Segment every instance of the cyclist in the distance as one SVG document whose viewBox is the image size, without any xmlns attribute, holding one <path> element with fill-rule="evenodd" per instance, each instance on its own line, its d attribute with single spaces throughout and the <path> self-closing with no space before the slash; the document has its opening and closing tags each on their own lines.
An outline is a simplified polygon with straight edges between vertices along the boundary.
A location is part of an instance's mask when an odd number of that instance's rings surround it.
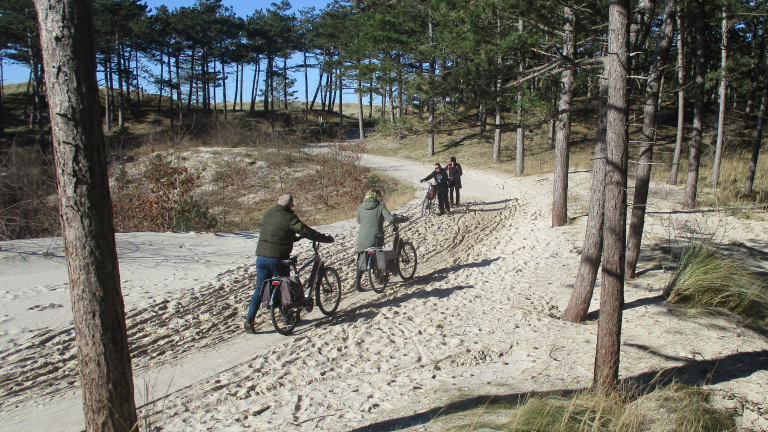
<svg viewBox="0 0 768 432">
<path fill-rule="evenodd" d="M 420 181 L 423 182 L 433 179 L 435 180 L 436 191 L 439 207 L 439 215 L 443 215 L 446 212 L 450 212 L 450 207 L 448 199 L 448 176 L 445 170 L 443 170 L 440 164 L 436 162 L 435 169 L 431 174 Z"/>
<path fill-rule="evenodd" d="M 406 219 L 397 217 L 390 212 L 382 200 L 382 194 L 380 190 L 376 189 L 371 189 L 367 193 L 363 201 L 358 207 L 357 218 L 359 225 L 359 230 L 357 244 L 358 257 L 355 284 L 355 288 L 359 291 L 363 291 L 361 280 L 362 276 L 365 271 L 365 257 L 360 254 L 369 248 L 382 246 L 376 243 L 376 239 L 375 234 L 384 234 L 384 220 L 390 223 L 398 223 Z"/>
<path fill-rule="evenodd" d="M 265 212 L 262 218 L 256 252 L 256 284 L 244 325 L 246 333 L 255 333 L 254 327 L 254 318 L 261 302 L 262 288 L 263 282 L 269 278 L 289 276 L 290 271 L 287 265 L 283 265 L 279 261 L 289 259 L 297 234 L 308 239 L 324 243 L 333 243 L 334 237 L 320 233 L 303 223 L 293 211 L 293 197 L 289 194 L 284 194 L 279 197 L 276 205 Z"/>
</svg>

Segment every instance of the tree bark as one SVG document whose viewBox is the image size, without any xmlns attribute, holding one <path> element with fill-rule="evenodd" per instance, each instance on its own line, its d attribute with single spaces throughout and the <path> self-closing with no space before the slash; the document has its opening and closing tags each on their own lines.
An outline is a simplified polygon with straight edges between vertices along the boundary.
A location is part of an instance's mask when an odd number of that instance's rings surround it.
<svg viewBox="0 0 768 432">
<path fill-rule="evenodd" d="M 627 254 L 625 268 L 626 275 L 632 279 L 635 275 L 636 265 L 638 260 L 644 227 L 644 220 L 650 183 L 654 147 L 656 136 L 656 120 L 662 75 L 671 48 L 674 28 L 674 19 L 676 4 L 676 0 L 666 0 L 661 32 L 661 37 L 654 51 L 646 85 L 646 93 L 640 153 L 639 155 L 632 212 L 629 232 L 627 240 Z"/>
<path fill-rule="evenodd" d="M 573 291 L 563 317 L 567 321 L 581 323 L 586 319 L 593 294 L 596 279 L 602 258 L 605 193 L 606 145 L 607 110 L 608 87 L 604 72 L 603 76 L 600 80 L 600 106 L 594 156 L 590 203 L 585 236 L 579 266 Z M 605 56 L 604 62 L 608 60 Z"/>
<path fill-rule="evenodd" d="M 609 9 L 608 57 L 606 61 L 606 74 L 608 78 L 608 102 L 606 140 L 607 146 L 604 227 L 604 247 L 600 307 L 595 364 L 594 385 L 597 390 L 604 393 L 615 387 L 618 382 L 623 304 L 626 210 L 626 189 L 627 173 L 626 166 L 628 139 L 627 116 L 627 90 L 628 30 L 627 26 L 628 6 L 627 0 L 611 0 Z"/>
<path fill-rule="evenodd" d="M 691 144 L 685 194 L 683 202 L 683 206 L 689 208 L 694 208 L 696 203 L 700 159 L 701 155 L 702 132 L 704 111 L 704 99 L 706 67 L 705 59 L 706 51 L 706 34 L 704 20 L 705 9 L 703 0 L 697 0 L 698 10 L 696 17 L 696 47 L 695 70 L 695 100 Z"/>
<path fill-rule="evenodd" d="M 764 126 L 766 121 L 766 112 L 768 109 L 768 56 L 766 56 L 766 64 L 763 90 L 761 104 L 756 126 L 755 135 L 753 141 L 752 150 L 747 178 L 745 184 L 745 195 L 750 195 L 752 191 L 756 169 L 763 133 Z"/>
<path fill-rule="evenodd" d="M 552 227 L 564 226 L 568 222 L 567 201 L 569 158 L 569 151 L 568 147 L 571 127 L 570 116 L 573 94 L 573 68 L 568 68 L 562 72 L 560 100 L 558 106 L 560 113 L 557 118 L 555 133 L 555 158 L 552 215 Z M 564 31 L 563 57 L 571 59 L 575 52 L 575 12 L 571 6 L 564 6 L 564 13 L 565 22 Z"/>
<path fill-rule="evenodd" d="M 728 15 L 727 8 L 724 6 L 722 10 L 721 41 L 722 39 L 721 54 L 721 75 L 719 91 L 719 106 L 718 123 L 716 147 L 711 184 L 713 188 L 717 188 L 722 157 L 725 123 L 725 116 L 727 93 L 727 73 L 726 69 L 728 49 Z"/>
<path fill-rule="evenodd" d="M 104 135 L 101 127 L 91 6 L 90 0 L 35 0 L 48 87 L 49 108 L 54 147 L 62 231 L 67 261 L 87 431 L 131 431 L 137 421 L 133 390 L 133 381 L 120 282 L 107 173 Z"/>
<path fill-rule="evenodd" d="M 362 142 L 365 138 L 364 130 L 364 126 L 363 115 L 364 117 L 363 108 L 363 98 L 362 85 L 360 77 L 360 72 L 358 68 L 357 86 L 358 100 L 358 117 L 359 139 Z"/>
<path fill-rule="evenodd" d="M 682 147 L 685 109 L 684 105 L 685 99 L 685 92 L 684 87 L 685 83 L 685 72 L 684 68 L 685 60 L 685 29 L 683 25 L 682 14 L 683 13 L 682 6 L 678 3 L 676 19 L 678 32 L 677 45 L 677 62 L 676 69 L 677 69 L 678 87 L 677 123 L 675 147 L 670 174 L 669 181 L 669 185 L 676 185 L 678 181 L 678 175 L 682 151 Z"/>
</svg>

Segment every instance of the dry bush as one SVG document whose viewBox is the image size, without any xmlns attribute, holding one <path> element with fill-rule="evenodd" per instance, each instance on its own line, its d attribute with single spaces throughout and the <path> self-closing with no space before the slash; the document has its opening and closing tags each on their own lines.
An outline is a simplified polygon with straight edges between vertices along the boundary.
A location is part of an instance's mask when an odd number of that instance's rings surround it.
<svg viewBox="0 0 768 432">
<path fill-rule="evenodd" d="M 370 170 L 359 164 L 361 158 L 360 154 L 363 150 L 362 146 L 357 144 L 343 146 L 339 145 L 330 146 L 326 152 L 312 156 L 306 171 L 293 179 L 291 188 L 296 191 L 301 191 L 301 197 L 308 198 L 315 211 L 312 221 L 322 218 L 323 214 L 337 212 L 341 209 L 355 209 L 365 189 L 365 182 Z"/>
<path fill-rule="evenodd" d="M 131 181 L 123 169 L 115 178 L 113 192 L 114 217 L 116 230 L 120 232 L 138 231 L 199 230 L 209 230 L 216 226 L 216 219 L 210 215 L 208 209 L 190 194 L 197 186 L 201 173 L 192 171 L 188 168 L 175 163 L 160 154 L 156 154 L 148 162 L 141 177 Z"/>
<path fill-rule="evenodd" d="M 39 153 L 29 148 L 23 148 L 13 145 L 0 155 L 0 240 L 7 240 L 51 236 L 57 235 L 60 230 L 56 197 L 56 189 L 53 169 L 42 157 Z"/>
</svg>

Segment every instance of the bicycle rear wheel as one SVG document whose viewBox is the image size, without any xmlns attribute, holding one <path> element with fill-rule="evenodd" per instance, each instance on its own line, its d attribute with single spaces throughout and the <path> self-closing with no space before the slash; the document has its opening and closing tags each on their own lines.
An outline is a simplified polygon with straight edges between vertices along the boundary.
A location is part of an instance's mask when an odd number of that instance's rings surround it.
<svg viewBox="0 0 768 432">
<path fill-rule="evenodd" d="M 421 215 L 424 216 L 431 212 L 432 212 L 432 210 L 433 200 L 430 200 L 426 195 L 422 204 Z"/>
<path fill-rule="evenodd" d="M 290 335 L 300 320 L 300 311 L 297 305 L 293 305 L 288 307 L 283 307 L 279 290 L 275 290 L 273 294 L 270 310 L 271 320 L 276 331 L 282 335 Z"/>
<path fill-rule="evenodd" d="M 387 285 L 389 277 L 387 269 L 379 269 L 377 261 L 375 257 L 377 255 L 373 254 L 369 256 L 368 278 L 372 288 L 376 293 L 382 293 Z"/>
<path fill-rule="evenodd" d="M 317 288 L 316 295 L 316 302 L 322 313 L 328 316 L 333 315 L 336 311 L 339 305 L 341 297 L 341 283 L 340 278 L 336 270 L 331 267 L 325 267 Z"/>
<path fill-rule="evenodd" d="M 415 248 L 411 242 L 405 241 L 400 243 L 397 254 L 398 273 L 403 280 L 406 281 L 412 279 L 415 273 L 417 265 L 417 256 Z"/>
</svg>

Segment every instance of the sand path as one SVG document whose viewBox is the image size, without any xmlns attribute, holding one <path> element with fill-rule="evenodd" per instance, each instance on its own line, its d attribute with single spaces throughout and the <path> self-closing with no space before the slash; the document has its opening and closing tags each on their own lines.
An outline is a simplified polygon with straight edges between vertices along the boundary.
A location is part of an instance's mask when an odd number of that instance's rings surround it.
<svg viewBox="0 0 768 432">
<path fill-rule="evenodd" d="M 514 178 L 465 167 L 463 205 L 447 216 L 419 217 L 419 199 L 396 210 L 412 217 L 401 233 L 417 246 L 419 261 L 415 279 L 405 284 L 395 276 L 384 294 L 351 292 L 356 223 L 350 219 L 320 229 L 337 237 L 334 244 L 322 247 L 321 254 L 340 272 L 345 290 L 338 315 L 328 319 L 316 311 L 305 317 L 292 338 L 276 335 L 262 310 L 257 318 L 258 336 L 243 334 L 241 321 L 254 278 L 250 257 L 236 251 L 227 269 L 188 289 L 171 289 L 127 306 L 130 337 L 133 342 L 137 397 L 145 424 L 169 430 L 389 430 L 408 427 L 430 431 L 430 419 L 446 406 L 479 403 L 488 395 L 516 396 L 524 392 L 580 389 L 590 384 L 595 342 L 596 320 L 578 326 L 558 319 L 569 298 L 578 262 L 584 220 L 559 229 L 550 229 L 551 175 Z M 658 295 L 666 276 L 651 253 L 644 255 L 644 276 L 627 283 L 621 370 L 622 378 L 643 380 L 664 369 L 679 369 L 694 377 L 711 373 L 710 385 L 725 404 L 743 412 L 743 426 L 765 426 L 768 341 L 726 319 L 683 320 L 670 314 Z M 82 420 L 71 327 L 63 325 L 6 343 L 0 355 L 1 425 L 18 425 L 21 430 L 81 430 Z M 366 155 L 365 164 L 414 182 L 430 172 L 431 166 Z M 765 234 L 759 225 L 740 221 L 728 234 L 749 247 L 763 250 Z M 590 181 L 589 173 L 573 173 L 570 180 L 572 208 L 583 208 Z M 663 236 L 666 213 L 650 217 L 649 236 Z M 654 195 L 663 204 L 674 198 L 674 191 L 659 186 Z M 297 248 L 308 257 L 308 245 L 303 241 Z M 121 255 L 121 268 L 132 263 Z M 252 235 L 246 243 L 256 246 Z M 149 241 L 143 236 L 135 244 Z"/>
</svg>

